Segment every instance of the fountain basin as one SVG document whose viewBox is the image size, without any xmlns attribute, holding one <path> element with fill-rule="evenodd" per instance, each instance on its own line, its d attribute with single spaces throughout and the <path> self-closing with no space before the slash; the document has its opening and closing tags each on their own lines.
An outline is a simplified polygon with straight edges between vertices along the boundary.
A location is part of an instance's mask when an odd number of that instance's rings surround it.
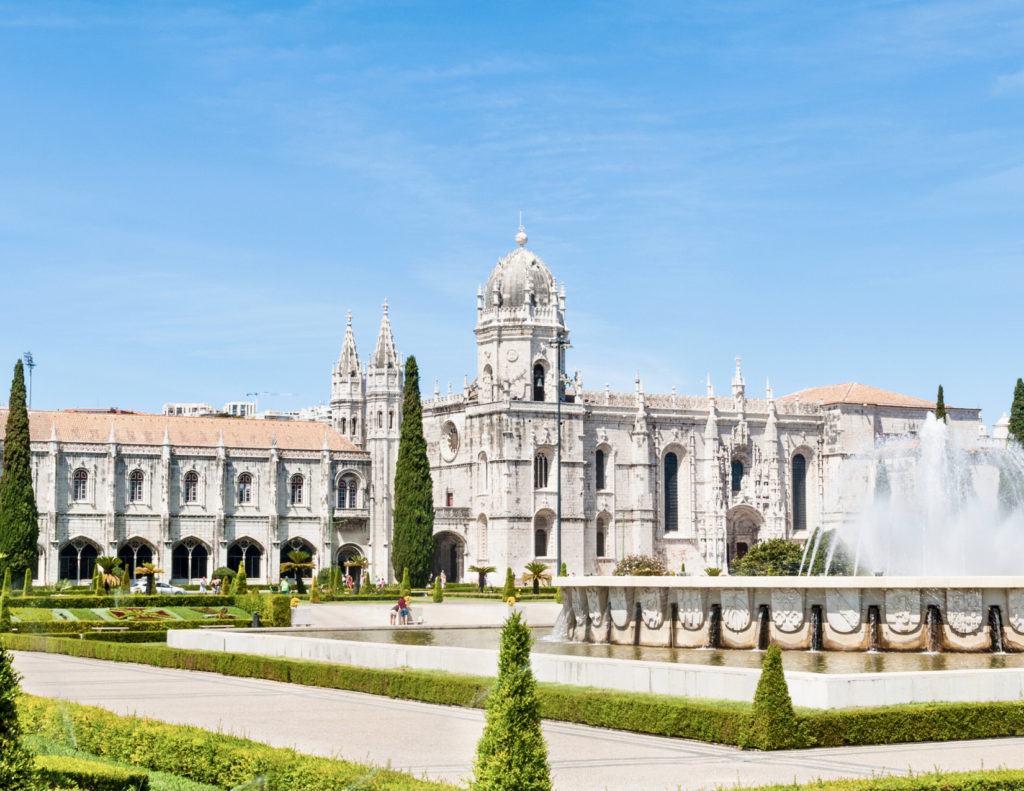
<svg viewBox="0 0 1024 791">
<path fill-rule="evenodd" d="M 685 648 L 710 647 L 749 649 L 774 644 L 788 650 L 864 651 L 868 650 L 981 652 L 995 650 L 1024 651 L 1024 577 L 962 576 L 958 577 L 719 577 L 559 577 L 553 582 L 563 590 L 563 609 L 559 619 L 568 640 Z"/>
</svg>

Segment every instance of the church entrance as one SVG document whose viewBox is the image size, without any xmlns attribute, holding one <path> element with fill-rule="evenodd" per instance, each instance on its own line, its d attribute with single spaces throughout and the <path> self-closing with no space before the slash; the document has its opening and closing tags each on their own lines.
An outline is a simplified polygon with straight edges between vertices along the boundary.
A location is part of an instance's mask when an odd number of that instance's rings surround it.
<svg viewBox="0 0 1024 791">
<path fill-rule="evenodd" d="M 436 577 L 443 569 L 447 582 L 461 582 L 464 573 L 463 564 L 466 545 L 464 539 L 455 533 L 445 531 L 435 534 L 434 539 L 433 573 Z"/>
<path fill-rule="evenodd" d="M 730 566 L 735 561 L 744 556 L 759 540 L 759 533 L 764 520 L 757 510 L 749 506 L 739 506 L 726 513 L 726 542 L 727 562 Z"/>
<path fill-rule="evenodd" d="M 352 577 L 354 588 L 360 585 L 363 568 L 359 566 L 345 566 L 346 561 L 363 557 L 361 548 L 356 545 L 348 544 L 338 550 L 337 557 L 337 564 L 341 569 L 342 575 L 347 574 Z"/>
</svg>

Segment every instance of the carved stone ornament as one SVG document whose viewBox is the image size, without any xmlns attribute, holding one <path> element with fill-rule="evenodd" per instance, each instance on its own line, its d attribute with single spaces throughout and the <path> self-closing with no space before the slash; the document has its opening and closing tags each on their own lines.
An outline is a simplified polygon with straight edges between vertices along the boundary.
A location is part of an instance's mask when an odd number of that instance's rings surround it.
<svg viewBox="0 0 1024 791">
<path fill-rule="evenodd" d="M 957 633 L 966 635 L 977 633 L 982 624 L 982 595 L 980 590 L 974 589 L 967 590 L 947 590 L 946 595 L 946 617 L 948 625 Z"/>
<path fill-rule="evenodd" d="M 1008 591 L 1008 622 L 1014 630 L 1019 633 L 1024 634 L 1024 590 L 1017 589 Z"/>
<path fill-rule="evenodd" d="M 621 629 L 627 627 L 631 621 L 634 608 L 634 588 L 609 588 L 609 602 L 610 616 L 615 626 Z"/>
<path fill-rule="evenodd" d="M 608 606 L 608 593 L 606 588 L 587 588 L 586 591 L 591 626 L 595 629 L 600 628 L 604 623 Z"/>
<path fill-rule="evenodd" d="M 678 619 L 684 628 L 690 630 L 698 630 L 703 624 L 705 615 L 703 590 L 695 589 L 679 589 L 674 592 L 678 610 Z"/>
<path fill-rule="evenodd" d="M 913 632 L 919 628 L 921 621 L 920 590 L 899 589 L 887 590 L 885 595 L 886 623 L 894 632 L 906 634 Z"/>
<path fill-rule="evenodd" d="M 731 631 L 737 632 L 742 631 L 748 627 L 751 621 L 748 591 L 744 590 L 732 589 L 722 589 L 721 594 L 722 620 Z"/>
<path fill-rule="evenodd" d="M 826 594 L 826 619 L 831 629 L 838 633 L 847 634 L 856 631 L 861 625 L 860 591 L 845 589 L 827 589 Z"/>
<path fill-rule="evenodd" d="M 803 594 L 795 589 L 776 589 L 771 592 L 771 602 L 772 618 L 776 628 L 783 632 L 794 632 L 801 628 L 804 622 Z"/>
<path fill-rule="evenodd" d="M 460 442 L 459 434 L 457 428 L 453 422 L 449 421 L 442 426 L 441 435 L 440 448 L 442 457 L 448 461 L 454 460 L 458 453 Z"/>
<path fill-rule="evenodd" d="M 577 628 L 585 628 L 589 617 L 587 597 L 584 595 L 575 595 L 573 598 L 573 613 Z"/>
<path fill-rule="evenodd" d="M 666 603 L 666 593 L 664 589 L 654 588 L 652 589 L 641 589 L 638 595 L 643 620 L 646 626 L 651 629 L 657 629 L 661 627 L 664 621 L 664 615 Z"/>
</svg>

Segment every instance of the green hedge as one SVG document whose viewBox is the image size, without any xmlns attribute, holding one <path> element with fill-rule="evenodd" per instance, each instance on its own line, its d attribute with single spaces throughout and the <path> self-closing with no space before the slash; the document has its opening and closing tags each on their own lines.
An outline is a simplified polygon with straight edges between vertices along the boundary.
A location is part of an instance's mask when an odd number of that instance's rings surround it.
<svg viewBox="0 0 1024 791">
<path fill-rule="evenodd" d="M 155 631 L 171 629 L 191 629 L 219 625 L 242 628 L 251 626 L 249 620 L 237 619 L 203 619 L 184 621 L 175 620 L 157 621 L 135 621 L 115 622 L 86 620 L 74 621 L 33 621 L 21 622 L 14 625 L 16 633 L 25 634 L 76 635 L 81 633 L 90 634 L 96 627 L 104 630 L 125 629 L 129 631 Z"/>
<path fill-rule="evenodd" d="M 84 791 L 149 791 L 149 778 L 148 773 L 67 756 L 35 756 L 38 783 L 38 787 L 48 789 L 76 788 Z"/>
<path fill-rule="evenodd" d="M 1024 770 L 1011 770 L 1002 769 L 984 771 L 935 773 L 910 776 L 890 776 L 865 779 L 819 781 L 801 785 L 794 784 L 761 786 L 755 788 L 735 789 L 735 791 L 802 791 L 806 789 L 818 789 L 836 791 L 954 791 L 1024 791 Z"/>
<path fill-rule="evenodd" d="M 113 596 L 76 595 L 56 595 L 17 597 L 11 600 L 11 606 L 17 608 L 31 608 L 35 607 L 47 609 L 108 608 L 123 606 L 136 606 L 159 607 L 208 605 L 212 602 L 218 606 L 222 606 L 234 604 L 234 598 L 217 594 L 152 595 L 136 594 Z"/>
<path fill-rule="evenodd" d="M 24 731 L 103 757 L 131 763 L 143 768 L 171 773 L 224 788 L 231 788 L 258 777 L 263 778 L 261 788 L 311 790 L 334 788 L 388 789 L 452 789 L 452 785 L 415 778 L 407 773 L 340 760 L 311 756 L 189 726 L 172 725 L 142 718 L 121 716 L 101 708 L 24 695 L 18 701 L 19 717 Z"/>
</svg>

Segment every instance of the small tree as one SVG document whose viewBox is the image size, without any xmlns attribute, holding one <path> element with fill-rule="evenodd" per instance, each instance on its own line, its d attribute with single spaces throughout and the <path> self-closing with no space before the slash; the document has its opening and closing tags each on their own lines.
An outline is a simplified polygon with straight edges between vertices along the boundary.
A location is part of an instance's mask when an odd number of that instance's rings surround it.
<svg viewBox="0 0 1024 791">
<path fill-rule="evenodd" d="M 468 570 L 478 574 L 478 584 L 479 590 L 482 594 L 484 590 L 487 575 L 496 571 L 494 566 L 475 566 L 470 566 Z"/>
<path fill-rule="evenodd" d="M 101 596 L 105 594 L 103 583 L 102 573 L 99 565 L 94 563 L 90 587 L 92 593 L 97 596 Z"/>
<path fill-rule="evenodd" d="M 10 393 L 0 469 L 0 568 L 9 568 L 18 573 L 35 566 L 39 541 L 38 514 L 32 481 L 29 415 L 27 410 L 23 363 L 20 359 L 16 362 Z"/>
<path fill-rule="evenodd" d="M 806 742 L 793 710 L 792 703 L 783 671 L 781 649 L 777 646 L 769 646 L 763 660 L 762 671 L 755 694 L 749 728 L 743 736 L 741 746 L 765 750 L 785 749 L 803 746 Z"/>
<path fill-rule="evenodd" d="M 1018 378 L 1014 391 L 1009 420 L 1009 431 L 1010 437 L 1018 443 L 1024 445 L 1024 379 Z"/>
<path fill-rule="evenodd" d="M 562 562 L 559 572 L 559 576 L 564 578 L 568 575 L 566 562 Z M 556 602 L 561 604 L 563 600 L 562 589 L 563 588 L 559 587 L 556 591 Z"/>
<path fill-rule="evenodd" d="M 8 632 L 12 631 L 12 624 L 9 603 L 9 596 L 4 592 L 0 592 L 0 632 Z"/>
<path fill-rule="evenodd" d="M 227 576 L 222 577 L 221 591 L 221 595 L 227 596 L 232 594 L 232 578 Z"/>
<path fill-rule="evenodd" d="M 510 598 L 514 598 L 515 594 L 514 576 L 511 567 L 507 567 L 506 575 L 504 585 L 502 591 L 502 599 L 506 601 Z"/>
<path fill-rule="evenodd" d="M 154 563 L 147 562 L 136 568 L 135 573 L 136 578 L 141 576 L 146 578 L 146 595 L 153 595 L 155 587 L 155 578 L 157 574 L 164 573 L 162 569 L 156 567 Z"/>
<path fill-rule="evenodd" d="M 432 598 L 433 602 L 438 603 L 443 602 L 443 591 L 441 587 L 441 581 L 438 575 L 434 580 Z"/>
<path fill-rule="evenodd" d="M 4 571 L 2 587 L 0 591 L 4 596 L 10 597 L 11 593 L 11 570 L 9 566 Z"/>
<path fill-rule="evenodd" d="M 309 562 L 311 555 L 310 553 L 302 550 L 293 550 L 288 553 L 288 561 L 280 565 L 280 572 L 282 575 L 289 574 L 294 572 L 295 576 L 297 593 L 301 595 L 306 593 L 303 578 L 304 573 L 309 572 L 311 573 L 314 567 L 313 563 Z"/>
<path fill-rule="evenodd" d="M 23 581 L 22 596 L 25 597 L 31 595 L 32 590 L 32 576 L 30 570 L 26 568 Z"/>
<path fill-rule="evenodd" d="M 121 576 L 119 572 L 120 562 L 119 558 L 111 556 L 105 556 L 96 558 L 94 567 L 99 569 L 100 582 L 103 593 L 109 595 L 111 587 L 120 585 L 121 580 Z"/>
<path fill-rule="evenodd" d="M 321 599 L 321 593 L 318 581 L 314 576 L 312 583 L 310 593 L 310 603 L 320 603 Z"/>
<path fill-rule="evenodd" d="M 522 621 L 521 613 L 515 611 L 505 622 L 502 631 L 498 665 L 498 680 L 487 702 L 486 726 L 478 745 L 471 789 L 515 789 L 519 791 L 547 791 L 552 788 L 546 746 L 541 729 L 540 707 L 536 692 L 536 684 L 530 665 L 530 650 L 533 640 L 529 627 Z"/>
<path fill-rule="evenodd" d="M 18 718 L 17 699 L 20 693 L 19 684 L 20 677 L 13 668 L 10 653 L 0 643 L 0 787 L 7 791 L 29 791 L 36 788 L 36 774 L 32 753 L 21 743 L 22 729 Z"/>
<path fill-rule="evenodd" d="M 120 592 L 124 594 L 129 594 L 131 587 L 131 580 L 129 572 L 127 568 L 124 568 L 122 572 L 119 587 Z"/>
<path fill-rule="evenodd" d="M 403 570 L 399 591 L 399 595 L 402 597 L 408 597 L 411 592 L 409 573 L 407 568 Z"/>
<path fill-rule="evenodd" d="M 233 580 L 231 589 L 231 593 L 236 596 L 244 594 L 248 591 L 248 587 L 246 575 L 243 566 L 240 565 L 238 571 Z"/>
<path fill-rule="evenodd" d="M 935 419 L 947 423 L 946 414 L 946 409 L 944 401 L 943 385 L 939 384 L 935 409 Z"/>
<path fill-rule="evenodd" d="M 523 580 L 524 584 L 532 584 L 534 594 L 538 594 L 541 582 L 551 583 L 551 574 L 547 573 L 548 565 L 537 561 L 533 561 L 525 565 L 526 572 L 523 576 Z"/>
</svg>

